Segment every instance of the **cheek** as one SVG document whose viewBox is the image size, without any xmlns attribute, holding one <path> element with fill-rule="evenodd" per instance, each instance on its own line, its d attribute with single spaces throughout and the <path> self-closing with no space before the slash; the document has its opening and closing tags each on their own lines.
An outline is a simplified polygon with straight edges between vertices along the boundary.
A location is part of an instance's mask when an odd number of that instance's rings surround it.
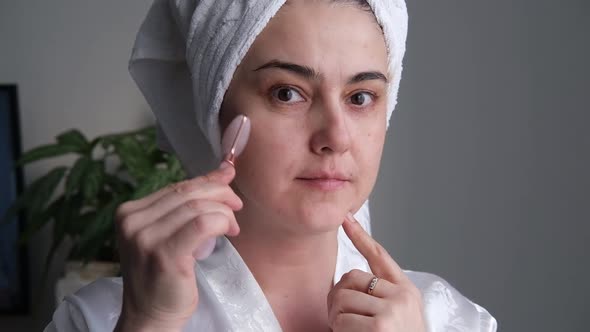
<svg viewBox="0 0 590 332">
<path fill-rule="evenodd" d="M 279 121 L 275 122 L 272 126 L 266 124 L 260 119 L 253 118 L 252 123 L 257 125 L 252 130 L 248 143 L 243 153 L 237 161 L 237 169 L 236 182 L 240 190 L 247 200 L 266 201 L 288 189 L 289 182 L 296 176 L 297 172 L 298 159 L 301 155 L 303 141 L 296 135 L 291 135 L 293 128 L 286 128 L 278 125 Z"/>
<path fill-rule="evenodd" d="M 304 147 L 304 136 L 296 134 L 303 132 L 296 125 L 287 121 L 281 121 L 281 119 L 271 119 L 270 121 L 252 116 L 253 127 L 245 154 L 248 159 L 257 160 L 265 164 L 259 165 L 268 171 L 273 172 L 280 164 L 281 166 L 290 165 L 289 169 L 280 169 L 283 173 L 293 167 L 294 160 L 297 155 L 301 155 L 302 150 Z"/>
<path fill-rule="evenodd" d="M 359 175 L 359 179 L 361 183 L 361 196 L 368 196 L 372 190 L 376 180 L 379 168 L 385 137 L 385 128 L 374 128 L 376 129 L 365 132 L 362 136 L 358 138 L 356 147 L 357 151 L 356 155 L 357 155 L 356 161 L 361 171 Z"/>
<path fill-rule="evenodd" d="M 375 167 L 373 168 L 378 168 L 380 161 L 383 149 L 385 137 L 385 130 L 376 130 L 376 131 L 368 133 L 366 138 L 368 143 L 365 149 L 367 157 L 365 158 Z"/>
</svg>

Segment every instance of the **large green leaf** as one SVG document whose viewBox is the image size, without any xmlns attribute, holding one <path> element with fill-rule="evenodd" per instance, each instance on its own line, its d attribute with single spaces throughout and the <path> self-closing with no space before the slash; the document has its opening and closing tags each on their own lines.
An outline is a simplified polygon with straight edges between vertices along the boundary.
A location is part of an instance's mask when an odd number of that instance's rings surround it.
<svg viewBox="0 0 590 332">
<path fill-rule="evenodd" d="M 17 214 L 17 213 L 21 211 L 26 207 L 30 205 L 35 195 L 37 195 L 40 187 L 44 181 L 44 178 L 39 178 L 29 185 L 21 195 L 10 205 L 2 219 L 2 224 L 11 222 Z"/>
<path fill-rule="evenodd" d="M 63 196 L 57 201 L 57 205 L 54 217 L 53 234 L 52 244 L 46 258 L 44 272 L 47 273 L 53 257 L 55 253 L 62 243 L 67 234 L 69 224 L 75 222 L 79 214 L 83 201 L 81 195 L 77 195 L 66 200 Z"/>
<path fill-rule="evenodd" d="M 116 208 L 125 200 L 141 198 L 163 187 L 169 183 L 179 181 L 185 177 L 182 167 L 176 158 L 158 149 L 156 143 L 156 129 L 152 126 L 135 131 L 97 137 L 90 142 L 77 130 L 69 130 L 57 136 L 57 144 L 40 146 L 27 152 L 20 162 L 24 164 L 40 159 L 62 155 L 68 153 L 78 153 L 82 155 L 74 164 L 66 175 L 67 167 L 56 169 L 31 184 L 7 212 L 9 219 L 26 208 L 28 222 L 22 238 L 27 240 L 44 225 L 54 220 L 53 244 L 48 253 L 46 264 L 49 265 L 52 257 L 60 244 L 66 236 L 73 236 L 75 251 L 71 253 L 85 260 L 95 259 L 98 255 L 111 250 L 114 244 L 115 233 L 113 220 Z M 105 157 L 114 156 L 119 158 L 124 173 L 106 171 L 104 159 L 93 160 L 92 152 L 97 143 L 105 148 Z M 65 195 L 50 203 L 56 188 L 65 175 Z"/>
<path fill-rule="evenodd" d="M 49 222 L 54 219 L 59 207 L 61 203 L 60 198 L 50 204 L 47 208 L 36 218 L 37 222 L 30 222 L 25 225 L 25 228 L 19 237 L 19 243 L 22 245 L 26 244 L 35 233 L 42 227 Z"/>
<path fill-rule="evenodd" d="M 70 170 L 66 180 L 65 193 L 67 197 L 69 197 L 76 192 L 81 191 L 82 183 L 81 184 L 84 175 L 92 162 L 91 159 L 85 156 L 83 156 L 78 159 Z"/>
<path fill-rule="evenodd" d="M 153 166 L 148 156 L 139 141 L 131 137 L 124 137 L 114 143 L 116 151 L 119 157 L 131 175 L 135 177 L 139 181 L 146 178 L 152 172 Z"/>
<path fill-rule="evenodd" d="M 145 136 L 149 142 L 149 140 L 155 141 L 156 132 L 154 126 L 148 126 L 135 131 L 133 131 L 122 133 L 104 135 L 93 140 L 93 143 L 99 144 L 107 150 L 108 146 L 116 144 L 120 140 L 129 138 Z"/>
<path fill-rule="evenodd" d="M 86 227 L 79 239 L 76 252 L 74 254 L 78 257 L 86 258 L 87 257 L 93 257 L 101 248 L 104 243 L 109 239 L 114 219 L 115 212 L 117 208 L 125 199 L 122 197 L 118 197 L 103 207 L 102 207 Z"/>
<path fill-rule="evenodd" d="M 116 241 L 112 240 L 115 238 L 116 232 L 114 222 L 110 222 L 105 228 L 99 231 L 80 247 L 81 250 L 78 253 L 78 258 L 86 262 L 95 259 L 114 261 L 117 261 L 118 257 L 115 246 Z"/>
<path fill-rule="evenodd" d="M 72 227 L 70 225 L 77 222 L 84 203 L 83 196 L 79 194 L 69 198 L 66 198 L 63 204 L 59 207 L 55 218 L 53 238 L 53 242 L 55 245 L 59 245 Z"/>
<path fill-rule="evenodd" d="M 157 132 L 155 127 L 153 126 L 147 126 L 136 131 L 136 134 L 145 136 L 150 140 L 155 141 Z"/>
<path fill-rule="evenodd" d="M 110 188 L 112 192 L 120 196 L 130 195 L 134 188 L 131 184 L 124 180 L 118 177 L 114 176 L 110 174 L 105 174 L 105 184 Z"/>
<path fill-rule="evenodd" d="M 87 263 L 98 258 L 100 252 L 104 249 L 109 233 L 107 230 L 102 230 L 96 232 L 91 238 L 87 239 L 85 243 L 80 243 L 75 253 L 75 259 L 83 261 L 83 263 Z"/>
<path fill-rule="evenodd" d="M 27 200 L 25 196 L 25 194 L 24 194 L 20 196 L 9 206 L 9 207 L 2 218 L 0 224 L 6 224 L 12 222 L 19 211 L 21 211 L 26 204 Z"/>
<path fill-rule="evenodd" d="M 26 241 L 32 234 L 36 232 L 44 225 L 49 222 L 54 215 L 55 211 L 55 203 L 49 205 L 47 209 L 45 208 L 59 183 L 63 177 L 67 168 L 65 167 L 59 167 L 52 170 L 42 177 L 34 181 L 27 189 L 21 197 L 24 200 L 20 202 L 21 208 L 26 208 L 26 224 L 24 233 L 21 236 L 21 241 Z"/>
<path fill-rule="evenodd" d="M 68 167 L 56 167 L 48 173 L 37 180 L 35 182 L 31 187 L 33 187 L 34 191 L 27 203 L 26 206 L 27 223 L 40 223 L 42 224 L 46 221 L 40 220 L 36 220 L 42 211 L 48 204 L 56 188 L 62 179 Z"/>
<path fill-rule="evenodd" d="M 88 141 L 81 132 L 75 129 L 70 130 L 65 132 L 57 136 L 57 140 L 60 145 L 67 146 L 73 146 L 77 147 L 77 151 L 83 153 L 89 151 L 90 145 Z"/>
<path fill-rule="evenodd" d="M 53 238 L 50 249 L 46 257 L 45 269 L 47 269 L 54 252 L 59 246 L 61 243 L 65 234 L 65 226 L 67 222 L 66 218 L 68 213 L 68 202 L 63 196 L 61 198 L 55 201 L 55 211 L 53 217 L 54 222 L 53 225 Z"/>
<path fill-rule="evenodd" d="M 142 198 L 158 190 L 166 185 L 170 183 L 170 174 L 165 171 L 158 172 L 152 173 L 149 177 L 139 184 L 132 196 L 131 199 L 134 200 Z"/>
<path fill-rule="evenodd" d="M 167 165 L 169 173 L 170 173 L 170 179 L 168 179 L 172 182 L 177 182 L 182 180 L 186 178 L 186 174 L 183 169 L 178 159 L 171 155 L 168 155 Z"/>
<path fill-rule="evenodd" d="M 70 153 L 78 152 L 78 147 L 71 145 L 50 144 L 48 145 L 43 145 L 32 149 L 23 154 L 23 156 L 17 161 L 16 166 L 21 166 L 41 159 L 59 156 L 64 155 Z"/>
<path fill-rule="evenodd" d="M 84 175 L 84 182 L 82 188 L 83 193 L 86 200 L 90 201 L 94 199 L 97 195 L 97 194 L 101 189 L 104 183 L 105 172 L 104 167 L 104 163 L 101 161 L 92 161 L 88 166 L 86 171 Z"/>
<path fill-rule="evenodd" d="M 147 130 L 140 135 L 137 136 L 143 147 L 150 159 L 151 163 L 158 163 L 164 161 L 162 157 L 163 153 L 159 148 L 157 144 L 155 128 L 149 128 L 148 127 L 149 131 Z"/>
<path fill-rule="evenodd" d="M 96 218 L 98 213 L 95 211 L 88 211 L 79 216 L 75 219 L 70 221 L 67 225 L 67 229 L 66 232 L 74 238 L 82 235 L 88 227 L 88 226 L 92 224 Z"/>
<path fill-rule="evenodd" d="M 114 215 L 116 209 L 123 201 L 120 197 L 110 202 L 105 206 L 100 209 L 95 216 L 95 217 L 86 227 L 80 238 L 80 243 L 87 242 L 93 235 L 102 230 L 108 228 L 108 225 L 114 221 Z"/>
</svg>

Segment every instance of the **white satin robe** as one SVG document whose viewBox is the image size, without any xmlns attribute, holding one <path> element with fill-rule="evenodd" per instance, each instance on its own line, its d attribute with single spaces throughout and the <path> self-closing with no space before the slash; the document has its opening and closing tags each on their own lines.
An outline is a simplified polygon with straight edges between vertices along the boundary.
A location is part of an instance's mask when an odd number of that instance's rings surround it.
<svg viewBox="0 0 590 332">
<path fill-rule="evenodd" d="M 226 238 L 220 237 L 217 242 L 215 250 L 209 258 L 195 265 L 199 294 L 199 303 L 198 308 L 187 323 L 183 331 L 217 332 L 224 331 L 281 331 L 280 326 L 271 308 L 258 284 L 236 250 Z M 497 330 L 496 320 L 485 309 L 466 298 L 443 279 L 433 274 L 405 270 L 408 276 L 422 292 L 428 329 L 433 332 L 451 331 L 464 332 L 492 332 Z M 81 289 L 73 295 L 67 296 L 54 313 L 52 322 L 46 327 L 45 332 L 102 331 L 112 331 L 118 319 L 122 301 L 122 278 L 103 278 Z M 353 269 L 369 271 L 367 263 L 340 228 L 338 238 L 338 253 L 334 280 L 335 284 L 343 274 Z"/>
</svg>

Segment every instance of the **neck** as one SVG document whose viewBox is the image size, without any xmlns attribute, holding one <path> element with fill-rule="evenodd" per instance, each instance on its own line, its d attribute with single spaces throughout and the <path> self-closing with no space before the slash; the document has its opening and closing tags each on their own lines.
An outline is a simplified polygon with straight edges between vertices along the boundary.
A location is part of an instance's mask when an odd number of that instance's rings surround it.
<svg viewBox="0 0 590 332">
<path fill-rule="evenodd" d="M 324 232 L 314 232 L 296 231 L 287 227 L 285 220 L 258 219 L 250 218 L 245 210 L 236 213 L 240 226 L 240 234 L 229 239 L 239 253 L 263 291 L 284 331 L 312 331 L 325 330 L 327 326 L 327 296 L 332 287 L 338 247 L 336 230 Z"/>
<path fill-rule="evenodd" d="M 332 285 L 336 261 L 337 249 L 337 230 L 328 232 L 308 233 L 296 233 L 265 226 L 280 223 L 264 223 L 257 221 L 253 221 L 238 215 L 240 227 L 240 234 L 229 239 L 253 274 L 265 294 L 292 288 L 284 285 L 304 284 L 310 286 L 325 288 L 329 291 Z"/>
</svg>

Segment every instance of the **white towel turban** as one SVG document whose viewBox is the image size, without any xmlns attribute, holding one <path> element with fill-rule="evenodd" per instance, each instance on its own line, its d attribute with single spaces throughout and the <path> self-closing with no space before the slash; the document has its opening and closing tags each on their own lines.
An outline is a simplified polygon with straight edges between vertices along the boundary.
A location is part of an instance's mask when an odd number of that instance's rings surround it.
<svg viewBox="0 0 590 332">
<path fill-rule="evenodd" d="M 145 97 L 156 117 L 158 132 L 158 143 L 161 148 L 176 155 L 190 177 L 201 175 L 217 167 L 221 159 L 219 113 L 223 98 L 236 69 L 257 36 L 285 2 L 285 0 L 155 0 L 139 30 L 129 63 L 129 71 Z M 367 0 L 383 30 L 389 57 L 389 68 L 391 80 L 388 92 L 387 123 L 395 107 L 402 70 L 402 60 L 405 52 L 408 18 L 405 0 Z M 370 231 L 368 205 L 367 201 L 355 216 Z"/>
</svg>

